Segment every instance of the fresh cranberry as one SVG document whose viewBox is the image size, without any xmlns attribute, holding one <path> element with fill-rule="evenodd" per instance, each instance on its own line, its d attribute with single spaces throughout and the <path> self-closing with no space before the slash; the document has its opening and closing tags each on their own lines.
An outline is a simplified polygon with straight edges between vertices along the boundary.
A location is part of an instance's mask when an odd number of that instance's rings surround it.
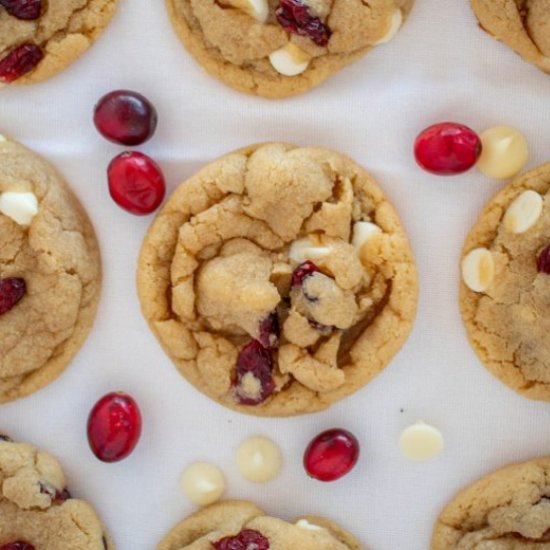
<svg viewBox="0 0 550 550">
<path fill-rule="evenodd" d="M 166 189 L 164 177 L 160 168 L 151 158 L 144 154 L 137 152 L 124 152 L 113 159 L 108 168 L 108 178 L 110 194 L 114 201 L 123 209 L 133 214 L 140 215 L 146 215 L 156 210 L 164 198 Z"/>
<path fill-rule="evenodd" d="M 260 331 L 259 341 L 266 349 L 273 349 L 278 347 L 280 332 L 280 327 L 278 315 L 276 311 L 274 311 L 263 320 L 260 322 Z"/>
<path fill-rule="evenodd" d="M 114 392 L 106 395 L 99 400 L 91 411 L 88 419 L 87 430 L 88 440 L 92 451 L 99 460 L 106 462 L 115 462 L 126 458 L 135 448 L 140 438 L 142 422 L 140 411 L 136 402 L 131 396 L 121 392 Z"/>
<path fill-rule="evenodd" d="M 70 492 L 65 488 L 61 490 L 56 489 L 50 485 L 42 482 L 40 482 L 40 493 L 49 495 L 53 502 L 63 502 L 72 498 Z"/>
<path fill-rule="evenodd" d="M 139 93 L 127 90 L 117 90 L 103 96 L 97 104 L 94 111 L 94 123 L 98 131 L 107 139 L 113 142 L 129 146 L 139 145 L 150 139 L 156 130 L 157 122 L 157 112 L 149 100 Z"/>
<path fill-rule="evenodd" d="M 30 43 L 26 43 L 16 48 L 9 53 L 0 62 L 0 82 L 10 83 L 33 70 L 43 58 L 44 54 L 40 47 Z"/>
<path fill-rule="evenodd" d="M 270 550 L 270 545 L 268 539 L 257 531 L 248 529 L 242 531 L 238 535 L 226 537 L 216 542 L 211 543 L 216 550 Z"/>
<path fill-rule="evenodd" d="M 291 284 L 292 287 L 300 286 L 306 278 L 312 275 L 317 272 L 320 272 L 320 269 L 311 261 L 307 260 L 298 266 L 294 271 L 292 275 Z"/>
<path fill-rule="evenodd" d="M 330 39 L 332 33 L 328 26 L 323 23 L 320 19 L 312 14 L 308 6 L 301 0 L 281 0 L 279 6 L 276 10 L 276 17 L 279 23 L 287 32 L 307 36 L 316 44 L 320 46 L 326 46 Z"/>
<path fill-rule="evenodd" d="M 3 279 L 0 279 L 0 316 L 8 312 L 23 298 L 26 293 L 26 284 L 24 279 L 20 278 L 7 278 Z"/>
<path fill-rule="evenodd" d="M 267 349 L 257 340 L 253 340 L 240 351 L 237 363 L 236 396 L 237 400 L 240 404 L 247 405 L 258 405 L 267 399 L 273 392 L 275 388 L 275 384 L 273 378 L 273 360 L 271 351 Z M 243 388 L 243 384 L 247 375 L 252 375 L 260 385 L 259 391 L 256 396 L 248 395 Z"/>
<path fill-rule="evenodd" d="M 538 258 L 537 265 L 538 272 L 548 274 L 550 275 L 550 245 L 548 245 L 540 254 Z"/>
<path fill-rule="evenodd" d="M 356 437 L 348 431 L 341 429 L 331 429 L 320 434 L 313 439 L 307 448 L 304 455 L 304 466 L 309 476 L 321 481 L 326 482 L 337 480 L 351 471 L 358 461 L 360 450 L 359 443 Z"/>
<path fill-rule="evenodd" d="M 463 173 L 475 165 L 482 151 L 482 144 L 479 136 L 472 130 L 466 126 L 460 124 L 448 122 L 434 125 L 426 129 L 417 137 L 414 148 L 415 156 L 418 164 L 427 171 L 437 175 L 451 175 Z"/>
<path fill-rule="evenodd" d="M 27 542 L 18 541 L 11 543 L 7 544 L 0 547 L 0 550 L 35 550 L 35 547 Z"/>
<path fill-rule="evenodd" d="M 21 20 L 35 20 L 39 18 L 42 10 L 42 0 L 0 0 L 0 5 L 4 7 L 9 14 Z"/>
</svg>

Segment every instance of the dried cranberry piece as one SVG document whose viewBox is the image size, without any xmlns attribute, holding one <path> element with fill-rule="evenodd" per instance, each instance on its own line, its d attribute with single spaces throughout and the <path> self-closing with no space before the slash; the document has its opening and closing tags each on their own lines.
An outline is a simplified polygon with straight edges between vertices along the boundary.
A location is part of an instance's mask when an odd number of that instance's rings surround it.
<svg viewBox="0 0 550 550">
<path fill-rule="evenodd" d="M 42 0 L 0 0 L 0 5 L 2 5 L 10 15 L 22 20 L 35 20 L 40 17 L 42 8 Z"/>
<path fill-rule="evenodd" d="M 306 278 L 312 275 L 317 272 L 321 272 L 319 268 L 311 261 L 307 260 L 298 266 L 294 271 L 292 275 L 291 286 L 293 287 L 300 286 Z"/>
<path fill-rule="evenodd" d="M 267 349 L 257 340 L 253 340 L 242 349 L 239 355 L 237 363 L 236 396 L 237 401 L 243 405 L 258 405 L 267 399 L 273 392 L 275 388 L 275 384 L 272 373 L 273 369 L 273 360 L 271 351 Z M 260 385 L 259 390 L 257 395 L 253 396 L 246 393 L 243 388 L 243 384 L 247 375 L 252 375 Z"/>
<path fill-rule="evenodd" d="M 29 543 L 20 541 L 19 541 L 7 544 L 0 547 L 0 550 L 35 550 L 35 547 Z"/>
<path fill-rule="evenodd" d="M 548 245 L 540 254 L 538 258 L 537 265 L 538 272 L 541 273 L 550 274 L 550 245 Z"/>
<path fill-rule="evenodd" d="M 26 284 L 24 279 L 20 278 L 6 278 L 4 279 L 0 279 L 0 315 L 7 313 L 22 299 L 26 292 Z"/>
<path fill-rule="evenodd" d="M 216 542 L 211 543 L 216 550 L 270 550 L 270 545 L 268 539 L 257 531 L 248 529 L 243 531 L 234 537 L 226 537 Z"/>
<path fill-rule="evenodd" d="M 261 321 L 259 330 L 260 334 L 259 341 L 265 348 L 270 349 L 278 347 L 280 332 L 280 326 L 277 312 L 273 311 L 268 317 Z"/>
<path fill-rule="evenodd" d="M 332 34 L 330 28 L 321 21 L 319 17 L 313 16 L 307 5 L 304 4 L 303 0 L 281 0 L 275 13 L 279 24 L 288 32 L 298 34 L 302 36 L 308 36 L 316 44 L 320 46 L 326 46 Z"/>
<path fill-rule="evenodd" d="M 33 70 L 43 58 L 44 54 L 40 47 L 30 43 L 26 43 L 16 48 L 9 53 L 0 62 L 0 82 L 10 83 Z"/>
<path fill-rule="evenodd" d="M 0 434 L 0 441 L 9 442 L 13 442 L 13 441 L 10 437 L 6 435 Z"/>
<path fill-rule="evenodd" d="M 67 500 L 72 498 L 70 492 L 65 488 L 60 491 L 56 489 L 50 485 L 42 482 L 40 482 L 40 491 L 42 494 L 46 494 L 50 496 L 53 502 L 60 503 L 58 502 L 63 502 Z"/>
<path fill-rule="evenodd" d="M 329 326 L 321 324 L 314 320 L 310 319 L 308 319 L 308 321 L 309 325 L 323 335 L 327 335 L 331 334 L 335 327 L 333 326 Z"/>
</svg>

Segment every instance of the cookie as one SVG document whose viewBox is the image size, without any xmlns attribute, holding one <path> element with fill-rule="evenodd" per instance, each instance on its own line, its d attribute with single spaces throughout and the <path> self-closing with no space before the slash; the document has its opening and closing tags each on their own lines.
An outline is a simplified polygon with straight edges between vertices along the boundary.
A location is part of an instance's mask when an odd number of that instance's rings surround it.
<svg viewBox="0 0 550 550">
<path fill-rule="evenodd" d="M 536 65 L 545 72 L 550 73 L 550 0 L 471 0 L 472 7 L 483 29 L 490 34 L 510 47 L 527 61 Z"/>
<path fill-rule="evenodd" d="M 6 0 L 0 3 L 0 86 L 13 82 L 20 84 L 28 84 L 38 82 L 56 74 L 64 69 L 88 49 L 108 24 L 115 10 L 117 0 Z"/>
<path fill-rule="evenodd" d="M 460 301 L 462 314 L 471 344 L 486 367 L 503 382 L 524 396 L 533 399 L 550 400 L 550 283 L 550 274 L 543 269 L 544 252 L 550 241 L 550 162 L 522 176 L 506 187 L 491 200 L 467 238 L 463 253 Z"/>
<path fill-rule="evenodd" d="M 14 141 L 0 138 L 0 248 L 0 403 L 28 395 L 54 380 L 65 368 L 81 347 L 93 323 L 100 294 L 101 272 L 98 244 L 91 224 L 81 205 L 56 172 L 42 159 Z"/>
<path fill-rule="evenodd" d="M 0 435 L 0 546 L 9 550 L 67 550 L 114 550 L 115 546 L 93 508 L 85 502 L 72 497 L 66 486 L 65 478 L 59 463 L 52 457 L 29 444 L 13 442 L 5 436 Z"/>
<path fill-rule="evenodd" d="M 277 143 L 250 146 L 213 162 L 177 188 L 148 231 L 139 257 L 138 290 L 144 315 L 157 338 L 180 371 L 195 387 L 225 406 L 249 414 L 279 416 L 316 412 L 351 394 L 372 380 L 388 363 L 406 340 L 414 319 L 417 301 L 417 274 L 407 238 L 397 214 L 372 177 L 352 160 L 334 151 L 319 147 L 303 148 Z"/>
<path fill-rule="evenodd" d="M 411 10 L 414 0 L 371 0 L 367 3 L 357 0 L 225 0 L 221 2 L 214 0 L 166 0 L 170 17 L 177 33 L 185 46 L 207 72 L 237 90 L 270 98 L 280 98 L 304 92 L 319 84 L 347 65 L 360 58 L 376 46 L 390 40 L 398 31 Z"/>
<path fill-rule="evenodd" d="M 289 522 L 265 515 L 263 511 L 251 503 L 242 501 L 227 501 L 205 508 L 181 522 L 161 541 L 156 550 L 228 550 L 234 548 L 252 548 L 263 550 L 282 548 L 306 550 L 360 550 L 364 548 L 355 538 L 333 522 L 316 516 L 303 516 Z"/>
<path fill-rule="evenodd" d="M 430 550 L 523 550 L 550 549 L 550 457 L 544 457 L 503 468 L 481 479 L 459 493 L 444 509 L 435 524 Z"/>
</svg>

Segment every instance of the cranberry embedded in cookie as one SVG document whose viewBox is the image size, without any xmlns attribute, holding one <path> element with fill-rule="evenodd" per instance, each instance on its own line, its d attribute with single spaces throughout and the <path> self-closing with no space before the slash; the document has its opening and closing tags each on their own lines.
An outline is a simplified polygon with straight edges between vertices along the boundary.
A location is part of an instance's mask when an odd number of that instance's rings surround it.
<svg viewBox="0 0 550 550">
<path fill-rule="evenodd" d="M 41 48 L 35 44 L 28 43 L 19 46 L 8 52 L 0 61 L 0 83 L 8 84 L 20 78 L 33 70 L 40 62 L 43 58 L 44 54 Z"/>
<path fill-rule="evenodd" d="M 546 246 L 540 253 L 538 257 L 537 264 L 537 268 L 538 272 L 550 275 L 550 245 Z"/>
<path fill-rule="evenodd" d="M 268 539 L 260 533 L 253 530 L 248 529 L 240 532 L 238 535 L 230 537 L 226 537 L 212 544 L 216 550 L 269 550 L 270 547 Z"/>
<path fill-rule="evenodd" d="M 27 542 L 18 541 L 11 543 L 7 544 L 0 547 L 0 550 L 35 550 L 35 547 Z"/>
<path fill-rule="evenodd" d="M 313 15 L 312 10 L 304 0 L 280 0 L 279 5 L 275 12 L 277 20 L 282 27 L 288 32 L 306 36 L 319 46 L 327 46 L 331 36 L 332 32 L 328 26 L 317 16 Z"/>
<path fill-rule="evenodd" d="M 6 314 L 8 312 L 23 298 L 26 292 L 26 284 L 24 279 L 19 277 L 15 278 L 10 278 L 0 279 L 0 315 Z"/>
<path fill-rule="evenodd" d="M 0 6 L 3 6 L 10 15 L 22 20 L 34 20 L 39 18 L 42 10 L 42 0 L 0 0 Z"/>
</svg>

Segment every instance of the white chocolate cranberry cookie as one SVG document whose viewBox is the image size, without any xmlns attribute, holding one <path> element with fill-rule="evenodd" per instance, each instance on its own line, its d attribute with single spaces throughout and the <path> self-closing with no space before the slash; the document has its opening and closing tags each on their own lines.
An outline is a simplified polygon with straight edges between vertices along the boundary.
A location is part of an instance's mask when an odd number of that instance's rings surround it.
<svg viewBox="0 0 550 550">
<path fill-rule="evenodd" d="M 345 66 L 361 57 L 374 47 L 390 40 L 398 31 L 411 10 L 414 0 L 296 0 L 166 0 L 170 16 L 177 33 L 188 50 L 209 73 L 237 90 L 270 98 L 280 98 L 304 92 L 319 84 Z"/>
<path fill-rule="evenodd" d="M 14 82 L 25 84 L 37 82 L 54 75 L 76 60 L 95 40 L 108 24 L 115 10 L 117 0 L 0 0 L 0 86 Z"/>
<path fill-rule="evenodd" d="M 505 467 L 481 479 L 459 493 L 444 509 L 435 524 L 431 546 L 431 550 L 547 550 L 550 546 L 550 457 L 544 457 L 526 462 Z"/>
<path fill-rule="evenodd" d="M 94 510 L 86 502 L 73 498 L 67 489 L 64 475 L 58 462 L 49 455 L 28 444 L 14 442 L 6 436 L 0 435 L 0 550 L 114 550 L 114 545 Z"/>
<path fill-rule="evenodd" d="M 82 345 L 93 323 L 100 294 L 101 273 L 99 251 L 94 232 L 86 213 L 57 173 L 42 159 L 14 141 L 0 137 L 0 403 L 28 395 L 54 380 L 65 368 Z"/>
<path fill-rule="evenodd" d="M 406 340 L 414 319 L 417 300 L 417 274 L 407 238 L 397 214 L 370 175 L 346 156 L 325 148 L 299 148 L 283 143 L 250 146 L 213 162 L 177 188 L 148 231 L 139 260 L 138 287 L 142 309 L 151 328 L 181 373 L 196 387 L 225 406 L 251 414 L 276 416 L 315 412 L 352 393 L 371 381 L 388 363 Z"/>
<path fill-rule="evenodd" d="M 513 49 L 527 61 L 533 63 L 546 72 L 550 74 L 550 0 L 471 0 L 472 6 L 482 28 L 487 32 Z"/>
<path fill-rule="evenodd" d="M 550 400 L 550 256 L 550 164 L 546 164 L 522 176 L 506 187 L 491 200 L 466 240 L 462 265 L 461 310 L 471 343 L 481 360 L 492 373 L 512 388 L 526 397 L 534 399 Z"/>
<path fill-rule="evenodd" d="M 289 522 L 265 515 L 263 511 L 251 503 L 242 501 L 227 501 L 205 508 L 181 522 L 161 541 L 156 550 L 232 550 L 236 549 L 251 550 L 275 550 L 279 549 L 308 550 L 360 550 L 365 549 L 354 537 L 332 522 L 323 518 L 311 516 L 303 516 Z"/>
</svg>

